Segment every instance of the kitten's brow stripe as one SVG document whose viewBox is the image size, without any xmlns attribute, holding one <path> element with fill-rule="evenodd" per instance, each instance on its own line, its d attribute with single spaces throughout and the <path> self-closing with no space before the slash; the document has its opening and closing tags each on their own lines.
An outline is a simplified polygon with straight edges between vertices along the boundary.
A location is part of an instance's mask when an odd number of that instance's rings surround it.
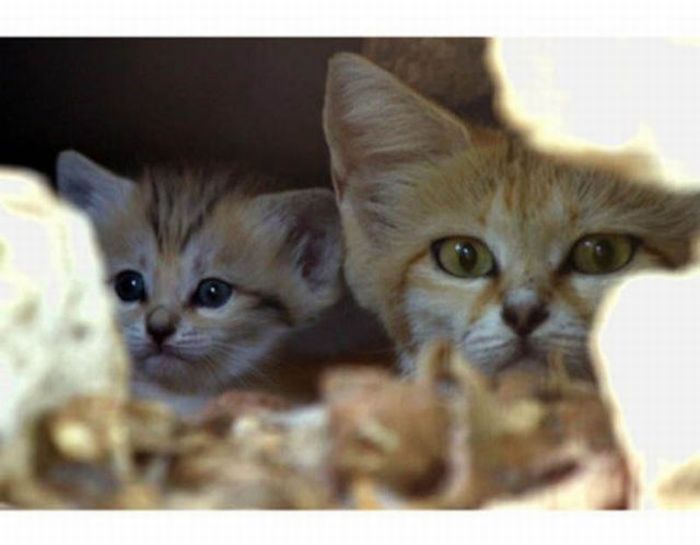
<svg viewBox="0 0 700 545">
<path fill-rule="evenodd" d="M 148 211 L 148 217 L 158 245 L 159 250 L 162 250 L 163 243 L 159 228 L 160 206 L 160 194 L 158 185 L 151 175 L 147 175 L 146 180 L 150 188 L 151 202 Z"/>
<path fill-rule="evenodd" d="M 180 252 L 184 251 L 194 235 L 202 228 L 207 218 L 211 216 L 216 206 L 220 200 L 220 195 L 212 195 L 209 199 L 203 206 L 203 207 L 186 228 L 180 243 Z"/>
</svg>

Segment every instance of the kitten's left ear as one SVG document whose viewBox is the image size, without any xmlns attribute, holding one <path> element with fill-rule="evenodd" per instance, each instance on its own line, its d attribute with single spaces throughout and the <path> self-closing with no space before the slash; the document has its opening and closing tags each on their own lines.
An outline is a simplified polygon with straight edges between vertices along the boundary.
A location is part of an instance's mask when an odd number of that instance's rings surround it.
<svg viewBox="0 0 700 545">
<path fill-rule="evenodd" d="M 59 195 L 88 214 L 97 225 L 111 214 L 114 210 L 125 205 L 134 187 L 134 183 L 129 180 L 118 176 L 76 151 L 72 150 L 67 150 L 59 153 L 56 164 L 56 178 Z"/>
<path fill-rule="evenodd" d="M 342 262 L 342 235 L 339 214 L 333 193 L 328 189 L 314 188 L 309 189 L 286 191 L 259 196 L 256 200 L 264 210 L 265 221 L 268 225 L 281 230 L 285 236 L 285 247 L 289 249 L 296 270 L 302 280 L 306 282 L 312 292 L 323 299 L 335 299 L 340 291 L 340 273 Z"/>
</svg>

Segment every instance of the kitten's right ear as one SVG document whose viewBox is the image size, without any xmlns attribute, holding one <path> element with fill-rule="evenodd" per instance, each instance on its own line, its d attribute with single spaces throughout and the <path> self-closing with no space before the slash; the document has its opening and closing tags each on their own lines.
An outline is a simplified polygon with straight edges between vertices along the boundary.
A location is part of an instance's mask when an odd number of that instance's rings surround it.
<svg viewBox="0 0 700 545">
<path fill-rule="evenodd" d="M 56 173 L 58 192 L 66 200 L 84 211 L 97 223 L 103 220 L 114 210 L 125 205 L 134 187 L 134 183 L 127 179 L 117 176 L 76 151 L 66 150 L 58 155 L 56 166 Z"/>
<path fill-rule="evenodd" d="M 333 178 L 338 196 L 342 198 L 348 180 L 357 172 L 365 173 L 389 168 L 393 165 L 437 158 L 452 154 L 469 146 L 469 136 L 466 126 L 450 113 L 417 94 L 389 73 L 362 57 L 347 53 L 339 53 L 329 61 L 323 118 L 325 135 L 330 150 Z"/>
</svg>

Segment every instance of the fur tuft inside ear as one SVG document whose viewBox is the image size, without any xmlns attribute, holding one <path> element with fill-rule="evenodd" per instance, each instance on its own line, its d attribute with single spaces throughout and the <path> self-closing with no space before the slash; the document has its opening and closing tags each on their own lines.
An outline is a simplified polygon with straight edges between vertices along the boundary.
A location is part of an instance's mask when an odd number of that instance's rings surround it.
<svg viewBox="0 0 700 545">
<path fill-rule="evenodd" d="M 58 155 L 56 166 L 56 177 L 58 192 L 66 200 L 87 213 L 95 223 L 101 222 L 116 209 L 126 204 L 133 188 L 133 181 L 117 176 L 76 151 L 66 150 Z"/>
<path fill-rule="evenodd" d="M 450 155 L 469 146 L 469 136 L 465 125 L 447 111 L 417 94 L 389 73 L 360 56 L 341 52 L 329 61 L 324 109 L 324 129 L 331 156 L 333 177 L 338 195 L 342 198 L 347 181 L 354 172 L 389 168 L 393 165 L 433 159 L 440 156 Z"/>
<path fill-rule="evenodd" d="M 258 204 L 265 209 L 265 221 L 274 223 L 276 227 L 283 230 L 285 242 L 284 249 L 289 251 L 296 271 L 313 293 L 320 294 L 336 294 L 340 288 L 340 271 L 342 263 L 342 236 L 339 215 L 333 193 L 325 188 L 309 189 L 288 191 L 263 195 L 257 198 Z"/>
</svg>

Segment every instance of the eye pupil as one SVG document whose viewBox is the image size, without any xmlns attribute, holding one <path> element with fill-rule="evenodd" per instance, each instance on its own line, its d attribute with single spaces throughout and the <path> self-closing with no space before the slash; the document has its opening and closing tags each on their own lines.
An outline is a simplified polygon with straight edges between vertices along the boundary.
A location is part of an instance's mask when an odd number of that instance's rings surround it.
<svg viewBox="0 0 700 545">
<path fill-rule="evenodd" d="M 455 246 L 455 250 L 458 255 L 461 266 L 467 271 L 473 269 L 476 264 L 477 258 L 477 253 L 473 245 L 466 243 L 459 243 Z"/>
<path fill-rule="evenodd" d="M 216 308 L 221 306 L 226 303 L 231 296 L 232 292 L 232 286 L 224 281 L 216 279 L 206 279 L 201 282 L 194 294 L 193 303 L 199 306 L 211 308 Z"/>
<path fill-rule="evenodd" d="M 495 270 L 495 262 L 492 254 L 485 244 L 476 239 L 469 237 L 451 237 L 435 241 L 432 246 L 433 257 L 439 267 L 445 272 L 453 276 L 464 278 L 476 278 L 483 277 L 493 274 Z"/>
<path fill-rule="evenodd" d="M 635 252 L 634 240 L 630 236 L 613 234 L 596 234 L 584 237 L 574 246 L 571 256 L 571 263 L 576 271 L 586 274 L 607 274 L 621 269 L 631 261 Z"/>
<path fill-rule="evenodd" d="M 119 273 L 115 280 L 115 290 L 119 298 L 125 302 L 144 301 L 146 296 L 144 280 L 142 275 L 135 271 L 127 270 Z"/>
<path fill-rule="evenodd" d="M 204 290 L 203 297 L 204 300 L 210 302 L 216 301 L 220 292 L 219 288 L 214 284 L 208 284 Z"/>
<path fill-rule="evenodd" d="M 598 266 L 602 268 L 608 268 L 613 264 L 614 250 L 610 241 L 603 239 L 596 241 L 593 250 L 594 258 Z"/>
</svg>

